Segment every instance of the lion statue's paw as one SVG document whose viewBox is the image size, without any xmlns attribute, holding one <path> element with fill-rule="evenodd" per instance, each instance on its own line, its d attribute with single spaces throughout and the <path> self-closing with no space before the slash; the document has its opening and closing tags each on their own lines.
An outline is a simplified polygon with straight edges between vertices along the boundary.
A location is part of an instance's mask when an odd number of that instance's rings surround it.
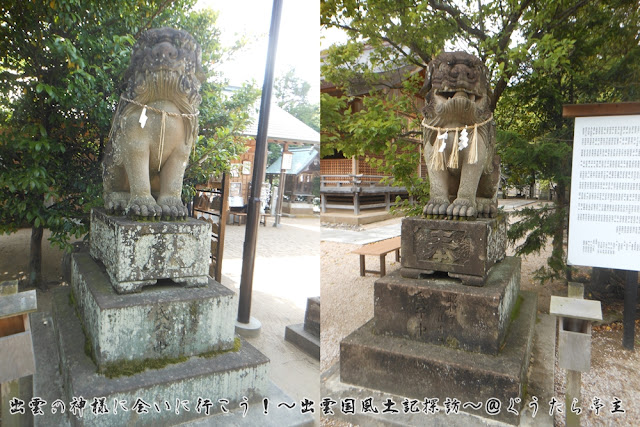
<svg viewBox="0 0 640 427">
<path fill-rule="evenodd" d="M 128 203 L 129 197 L 129 192 L 114 192 L 107 195 L 104 202 L 107 212 L 112 213 L 123 212 L 126 208 Z"/>
<path fill-rule="evenodd" d="M 179 198 L 171 196 L 164 196 L 158 198 L 158 203 L 162 210 L 162 214 L 164 217 L 179 218 L 183 218 L 188 216 L 188 211 Z"/>
<path fill-rule="evenodd" d="M 475 218 L 477 211 L 474 203 L 467 199 L 462 198 L 458 198 L 448 207 L 446 212 L 447 216 L 452 217 L 456 219 L 468 219 Z"/>
<path fill-rule="evenodd" d="M 448 207 L 449 203 L 448 199 L 440 198 L 431 198 L 423 210 L 423 214 L 428 216 L 431 215 L 445 215 Z"/>
<path fill-rule="evenodd" d="M 497 202 L 491 199 L 483 198 L 477 198 L 476 203 L 478 212 L 478 216 L 489 218 L 493 218 L 497 216 Z"/>
<path fill-rule="evenodd" d="M 153 197 L 149 196 L 144 196 L 142 197 L 132 197 L 125 211 L 128 216 L 151 217 L 160 217 L 162 214 L 162 208 L 158 205 Z"/>
</svg>

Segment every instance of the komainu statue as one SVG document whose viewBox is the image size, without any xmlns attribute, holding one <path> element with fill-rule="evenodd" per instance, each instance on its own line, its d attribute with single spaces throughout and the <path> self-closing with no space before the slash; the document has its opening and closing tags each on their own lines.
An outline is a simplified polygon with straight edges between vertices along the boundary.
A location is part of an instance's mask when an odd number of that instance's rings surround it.
<svg viewBox="0 0 640 427">
<path fill-rule="evenodd" d="M 130 65 L 125 75 L 126 89 L 121 98 L 114 116 L 103 163 L 103 183 L 105 208 L 110 212 L 125 212 L 128 216 L 147 217 L 181 218 L 187 216 L 187 210 L 181 200 L 182 185 L 184 173 L 192 147 L 196 142 L 198 131 L 198 110 L 201 100 L 199 89 L 204 78 L 201 66 L 201 49 L 192 36 L 185 31 L 167 28 L 148 30 L 140 36 L 133 48 Z"/>
<path fill-rule="evenodd" d="M 493 217 L 497 214 L 497 192 L 499 177 L 499 157 L 495 155 L 495 126 L 490 105 L 491 92 L 488 83 L 486 68 L 480 59 L 463 52 L 445 52 L 436 57 L 429 65 L 429 74 L 421 92 L 426 94 L 426 103 L 423 111 L 424 151 L 430 183 L 430 199 L 424 209 L 424 214 L 430 217 L 446 217 L 458 219 L 471 219 L 478 216 Z"/>
</svg>

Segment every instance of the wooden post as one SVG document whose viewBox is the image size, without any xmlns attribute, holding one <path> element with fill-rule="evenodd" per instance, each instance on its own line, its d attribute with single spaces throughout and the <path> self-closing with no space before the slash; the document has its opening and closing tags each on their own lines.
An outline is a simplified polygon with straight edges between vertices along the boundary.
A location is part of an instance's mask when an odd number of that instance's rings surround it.
<svg viewBox="0 0 640 427">
<path fill-rule="evenodd" d="M 353 196 L 354 206 L 354 213 L 355 215 L 359 215 L 360 213 L 360 204 L 359 193 L 357 192 L 355 192 Z"/>
<path fill-rule="evenodd" d="M 28 405 L 29 401 L 33 398 L 33 375 L 28 375 L 19 378 L 4 382 L 0 384 L 0 411 L 2 418 L 1 426 L 9 427 L 18 427 L 33 426 L 33 416 Z M 35 311 L 35 291 L 31 291 L 33 295 L 24 294 L 24 301 L 20 300 L 19 311 L 25 312 L 24 317 L 20 317 L 20 326 L 16 322 L 16 317 L 2 319 L 6 322 L 0 323 L 0 338 L 7 336 L 12 333 L 11 329 L 18 327 L 18 330 L 30 330 L 29 323 L 28 312 Z M 0 283 L 0 298 L 7 297 L 18 294 L 18 280 Z M 13 398 L 18 398 L 24 402 L 25 414 L 10 414 L 11 407 L 10 403 Z M 24 357 L 24 349 L 15 349 L 19 357 Z M 8 308 L 3 306 L 2 313 Z M 6 362 L 0 359 L 1 364 Z"/>
<path fill-rule="evenodd" d="M 576 408 L 581 407 L 581 371 L 566 370 L 566 377 L 565 409 L 566 417 L 566 427 L 580 426 L 580 416 L 572 411 L 571 410 L 574 398 L 577 399 Z M 568 287 L 568 297 L 581 299 L 584 298 L 584 287 L 582 284 L 574 282 L 569 282 Z"/>
<path fill-rule="evenodd" d="M 626 271 L 623 319 L 623 347 L 634 352 L 635 330 L 635 322 L 637 306 L 638 292 L 638 271 Z"/>
</svg>

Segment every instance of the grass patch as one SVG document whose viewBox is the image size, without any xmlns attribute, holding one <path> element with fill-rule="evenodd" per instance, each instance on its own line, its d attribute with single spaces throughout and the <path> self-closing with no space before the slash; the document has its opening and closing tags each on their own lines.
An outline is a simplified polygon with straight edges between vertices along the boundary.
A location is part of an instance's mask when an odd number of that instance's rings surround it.
<svg viewBox="0 0 640 427">
<path fill-rule="evenodd" d="M 446 339 L 446 343 L 445 343 L 447 347 L 455 349 L 459 349 L 460 347 L 459 341 L 456 338 L 449 336 Z"/>
<path fill-rule="evenodd" d="M 211 358 L 225 353 L 232 352 L 238 352 L 241 348 L 241 342 L 240 338 L 236 337 L 234 340 L 234 344 L 232 348 L 227 350 L 215 350 L 199 354 L 198 357 Z"/>
<path fill-rule="evenodd" d="M 160 369 L 165 367 L 170 364 L 181 363 L 186 361 L 189 357 L 183 356 L 172 358 L 149 358 L 141 360 L 126 360 L 107 364 L 103 367 L 102 372 L 107 378 L 113 378 L 123 376 L 130 376 L 144 371 L 148 369 Z"/>
<path fill-rule="evenodd" d="M 519 294 L 510 315 L 510 320 L 511 322 L 515 321 L 518 317 L 520 313 L 521 307 L 524 300 L 524 298 L 520 295 Z"/>
<path fill-rule="evenodd" d="M 109 363 L 105 365 L 101 371 L 102 374 L 109 378 L 114 378 L 122 376 L 131 376 L 148 370 L 161 369 L 171 364 L 183 363 L 190 358 L 186 356 L 178 356 L 180 357 L 149 358 L 142 360 L 127 360 Z M 236 337 L 232 348 L 227 350 L 214 350 L 196 355 L 196 357 L 210 358 L 215 357 L 228 352 L 238 352 L 241 347 L 241 342 L 240 338 Z"/>
<path fill-rule="evenodd" d="M 82 320 L 77 302 L 73 290 L 71 290 L 69 294 L 69 305 L 74 308 L 74 312 L 76 316 L 79 320 L 81 328 L 85 338 L 84 347 L 84 352 L 93 362 L 97 367 L 96 359 L 94 354 L 92 348 L 91 342 L 83 321 Z"/>
</svg>

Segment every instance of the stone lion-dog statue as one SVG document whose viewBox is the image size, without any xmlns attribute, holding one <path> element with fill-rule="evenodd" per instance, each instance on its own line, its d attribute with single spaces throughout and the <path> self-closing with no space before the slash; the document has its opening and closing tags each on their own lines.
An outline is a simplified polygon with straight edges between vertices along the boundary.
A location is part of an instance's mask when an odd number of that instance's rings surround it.
<svg viewBox="0 0 640 427">
<path fill-rule="evenodd" d="M 115 112 L 103 162 L 103 196 L 106 210 L 111 213 L 118 212 L 134 217 L 175 219 L 187 217 L 187 210 L 181 199 L 183 177 L 192 147 L 196 142 L 198 131 L 198 108 L 201 102 L 199 90 L 204 77 L 201 65 L 201 49 L 192 36 L 185 31 L 169 28 L 150 29 L 139 37 L 133 48 L 130 65 L 125 74 L 126 88 Z"/>
<path fill-rule="evenodd" d="M 428 218 L 474 219 L 478 217 L 495 217 L 497 213 L 497 193 L 500 174 L 499 157 L 495 155 L 495 125 L 490 105 L 491 91 L 488 82 L 487 69 L 480 59 L 464 52 L 445 52 L 433 59 L 428 66 L 428 76 L 420 93 L 425 95 L 423 130 L 424 152 L 430 184 L 430 199 L 422 211 Z"/>
</svg>

